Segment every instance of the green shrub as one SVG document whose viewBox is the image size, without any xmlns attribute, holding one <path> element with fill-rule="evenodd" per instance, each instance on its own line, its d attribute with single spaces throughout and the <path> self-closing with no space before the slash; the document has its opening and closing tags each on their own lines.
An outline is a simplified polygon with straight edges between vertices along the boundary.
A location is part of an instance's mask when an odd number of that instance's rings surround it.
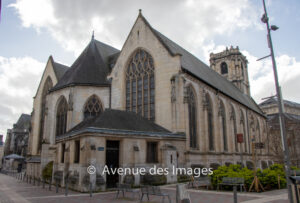
<svg viewBox="0 0 300 203">
<path fill-rule="evenodd" d="M 50 180 L 52 178 L 53 166 L 53 161 L 50 162 L 44 167 L 42 171 L 42 175 L 43 179 L 48 180 Z"/>
<path fill-rule="evenodd" d="M 269 169 L 264 169 L 263 171 L 259 171 L 257 175 L 259 179 L 265 190 L 268 190 L 278 188 L 278 177 L 280 181 L 280 188 L 282 188 L 286 187 L 286 181 L 285 176 L 283 171 L 276 169 L 277 170 L 272 170 L 271 168 Z"/>
<path fill-rule="evenodd" d="M 212 181 L 212 185 L 216 188 L 218 183 L 221 183 L 223 177 L 240 177 L 244 178 L 246 187 L 248 190 L 251 185 L 254 178 L 254 172 L 251 170 L 247 168 L 243 168 L 242 169 L 240 165 L 232 165 L 228 166 L 222 166 L 218 167 L 218 169 L 213 171 L 213 174 L 211 175 Z M 276 189 L 278 188 L 278 178 L 280 182 L 280 188 L 285 188 L 286 186 L 286 182 L 284 169 L 283 165 L 279 164 L 275 164 L 264 170 L 258 169 L 257 172 L 257 176 L 259 179 L 265 190 Z M 222 188 L 228 189 L 232 187 L 226 187 L 226 186 Z"/>
<path fill-rule="evenodd" d="M 222 182 L 223 177 L 240 177 L 244 178 L 246 187 L 247 187 L 248 189 L 251 184 L 254 177 L 253 173 L 254 172 L 247 168 L 243 168 L 239 165 L 230 165 L 228 166 L 222 166 L 218 167 L 218 169 L 213 171 L 213 174 L 211 175 L 211 179 L 213 187 L 216 188 L 218 184 Z M 230 187 L 228 186 L 227 188 L 226 186 L 222 188 L 229 189 Z"/>
</svg>

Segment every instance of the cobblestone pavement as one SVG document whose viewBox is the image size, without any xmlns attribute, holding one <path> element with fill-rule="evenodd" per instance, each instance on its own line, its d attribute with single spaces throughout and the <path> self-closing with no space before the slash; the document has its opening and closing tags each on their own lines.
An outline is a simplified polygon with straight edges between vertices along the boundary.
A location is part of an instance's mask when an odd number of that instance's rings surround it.
<svg viewBox="0 0 300 203">
<path fill-rule="evenodd" d="M 89 194 L 81 193 L 70 191 L 67 197 L 64 194 L 64 189 L 60 188 L 57 194 L 53 185 L 50 192 L 47 185 L 43 190 L 42 186 L 39 186 L 23 182 L 13 177 L 2 174 L 0 174 L 0 203 L 27 203 L 31 202 L 36 203 L 78 203 L 83 202 L 94 203 L 135 203 L 140 202 L 136 194 L 134 199 L 128 197 L 132 197 L 132 193 L 127 193 L 125 198 L 121 198 L 115 199 L 116 192 L 106 192 L 93 194 L 93 197 L 89 197 Z M 238 193 L 238 203 L 288 203 L 286 190 L 278 190 L 264 193 Z M 202 190 L 188 190 L 193 203 L 233 203 L 233 197 L 232 192 L 221 192 Z M 175 203 L 175 195 L 176 191 L 175 186 L 166 186 L 162 187 L 164 192 L 169 194 L 173 203 Z M 162 201 L 161 197 L 150 196 L 150 201 L 147 201 L 145 196 L 143 203 L 153 203 Z M 166 198 L 165 202 L 168 202 Z"/>
</svg>

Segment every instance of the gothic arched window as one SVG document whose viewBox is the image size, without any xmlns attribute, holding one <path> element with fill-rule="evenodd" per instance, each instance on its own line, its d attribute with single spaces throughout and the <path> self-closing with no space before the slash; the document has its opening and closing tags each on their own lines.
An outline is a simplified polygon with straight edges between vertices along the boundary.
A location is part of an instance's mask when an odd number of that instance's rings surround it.
<svg viewBox="0 0 300 203">
<path fill-rule="evenodd" d="M 257 142 L 261 142 L 262 140 L 261 139 L 260 126 L 259 121 L 260 120 L 256 119 L 256 124 L 257 122 L 256 128 L 258 139 L 258 140 L 255 141 Z"/>
<path fill-rule="evenodd" d="M 138 49 L 133 55 L 129 62 L 126 72 L 126 110 L 135 112 L 141 115 L 146 118 L 155 121 L 155 85 L 154 68 L 154 64 L 152 56 L 148 53 L 142 49 Z"/>
<path fill-rule="evenodd" d="M 244 76 L 244 71 L 243 64 L 241 64 L 241 68 L 242 76 Z"/>
<path fill-rule="evenodd" d="M 237 129 L 236 120 L 236 116 L 235 111 L 233 106 L 231 104 L 231 116 L 233 131 L 233 136 L 235 148 L 235 151 L 238 152 L 237 136 Z"/>
<path fill-rule="evenodd" d="M 226 119 L 226 116 L 225 109 L 224 105 L 222 101 L 220 101 L 220 107 L 219 111 L 220 109 L 221 123 L 222 131 L 223 145 L 224 151 L 227 151 L 228 150 L 227 137 Z"/>
<path fill-rule="evenodd" d="M 67 119 L 68 105 L 66 99 L 63 97 L 62 97 L 59 102 L 57 109 L 56 118 L 56 136 L 58 136 L 64 134 L 66 131 L 67 123 Z"/>
<path fill-rule="evenodd" d="M 209 146 L 209 150 L 214 150 L 214 143 L 213 126 L 213 113 L 211 100 L 208 94 L 206 94 L 207 116 L 207 124 L 208 134 Z"/>
<path fill-rule="evenodd" d="M 47 77 L 46 81 L 45 81 L 42 93 L 41 102 L 41 108 L 40 121 L 39 138 L 39 142 L 38 149 L 40 152 L 41 148 L 42 142 L 44 130 L 44 125 L 46 113 L 46 97 L 49 91 L 53 86 L 53 85 L 52 81 L 50 77 Z"/>
<path fill-rule="evenodd" d="M 226 63 L 224 62 L 222 62 L 221 65 L 221 74 L 227 74 L 228 72 L 228 68 Z"/>
<path fill-rule="evenodd" d="M 96 95 L 92 95 L 87 101 L 84 107 L 84 119 L 85 119 L 89 118 L 94 117 L 102 113 L 103 109 L 100 101 Z"/>
<path fill-rule="evenodd" d="M 197 146 L 197 131 L 196 129 L 197 125 L 197 120 L 196 113 L 197 115 L 196 104 L 196 100 L 194 92 L 191 86 L 188 86 L 187 88 L 188 104 L 189 122 L 190 143 L 190 145 L 191 148 L 196 148 Z"/>
<path fill-rule="evenodd" d="M 240 119 L 241 127 L 243 135 L 244 147 L 244 151 L 247 152 L 247 139 L 246 135 L 245 122 L 244 115 L 242 110 L 240 110 Z"/>
</svg>

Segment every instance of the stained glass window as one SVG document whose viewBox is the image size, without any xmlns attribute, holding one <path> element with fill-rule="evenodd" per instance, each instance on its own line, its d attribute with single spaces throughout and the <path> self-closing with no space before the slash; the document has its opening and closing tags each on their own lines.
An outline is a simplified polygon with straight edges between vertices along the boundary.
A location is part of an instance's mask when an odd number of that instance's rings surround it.
<svg viewBox="0 0 300 203">
<path fill-rule="evenodd" d="M 234 107 L 231 105 L 231 114 L 232 120 L 233 134 L 235 149 L 236 152 L 238 152 L 237 133 L 236 118 Z"/>
<path fill-rule="evenodd" d="M 56 117 L 56 136 L 58 136 L 64 134 L 66 131 L 67 123 L 67 119 L 68 105 L 66 100 L 64 97 L 60 99 L 57 110 Z"/>
<path fill-rule="evenodd" d="M 42 100 L 41 107 L 41 114 L 40 121 L 39 138 L 39 142 L 38 149 L 40 152 L 41 148 L 42 142 L 44 130 L 44 125 L 46 113 L 46 97 L 49 91 L 53 86 L 53 85 L 52 81 L 50 77 L 48 77 L 45 82 L 44 85 L 42 93 L 41 102 Z"/>
<path fill-rule="evenodd" d="M 97 97 L 96 95 L 92 95 L 88 100 L 85 105 L 84 110 L 84 119 L 94 117 L 102 113 L 103 109 L 100 101 Z"/>
<path fill-rule="evenodd" d="M 188 104 L 189 121 L 189 125 L 190 141 L 190 147 L 195 148 L 197 147 L 197 135 L 196 126 L 197 122 L 196 115 L 196 104 L 195 95 L 193 90 L 191 86 L 189 86 L 188 88 L 187 86 Z"/>
<path fill-rule="evenodd" d="M 151 55 L 142 49 L 138 49 L 133 55 L 129 62 L 126 72 L 126 110 L 135 112 L 144 117 L 151 120 L 155 120 L 155 87 L 154 66 L 153 59 Z"/>
<path fill-rule="evenodd" d="M 244 139 L 244 151 L 247 152 L 247 139 L 246 134 L 245 123 L 244 123 L 245 121 L 243 112 L 241 109 L 240 114 L 241 120 L 240 118 L 241 122 L 241 127 Z"/>
<path fill-rule="evenodd" d="M 225 109 L 223 102 L 221 102 L 220 105 L 220 113 L 221 119 L 222 133 L 223 143 L 223 147 L 224 151 L 228 151 L 227 136 L 226 120 L 226 116 Z"/>
<path fill-rule="evenodd" d="M 209 146 L 209 150 L 214 150 L 214 143 L 213 126 L 213 115 L 212 106 L 210 98 L 208 94 L 206 94 L 207 110 L 207 126 L 208 130 Z"/>
</svg>

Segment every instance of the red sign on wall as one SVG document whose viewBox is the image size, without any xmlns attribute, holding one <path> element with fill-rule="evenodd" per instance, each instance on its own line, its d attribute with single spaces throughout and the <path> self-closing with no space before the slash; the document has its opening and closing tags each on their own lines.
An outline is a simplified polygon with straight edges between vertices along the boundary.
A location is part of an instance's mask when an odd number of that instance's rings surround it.
<svg viewBox="0 0 300 203">
<path fill-rule="evenodd" d="M 240 133 L 236 135 L 237 139 L 238 144 L 239 143 L 243 143 L 243 135 L 244 134 Z"/>
</svg>

